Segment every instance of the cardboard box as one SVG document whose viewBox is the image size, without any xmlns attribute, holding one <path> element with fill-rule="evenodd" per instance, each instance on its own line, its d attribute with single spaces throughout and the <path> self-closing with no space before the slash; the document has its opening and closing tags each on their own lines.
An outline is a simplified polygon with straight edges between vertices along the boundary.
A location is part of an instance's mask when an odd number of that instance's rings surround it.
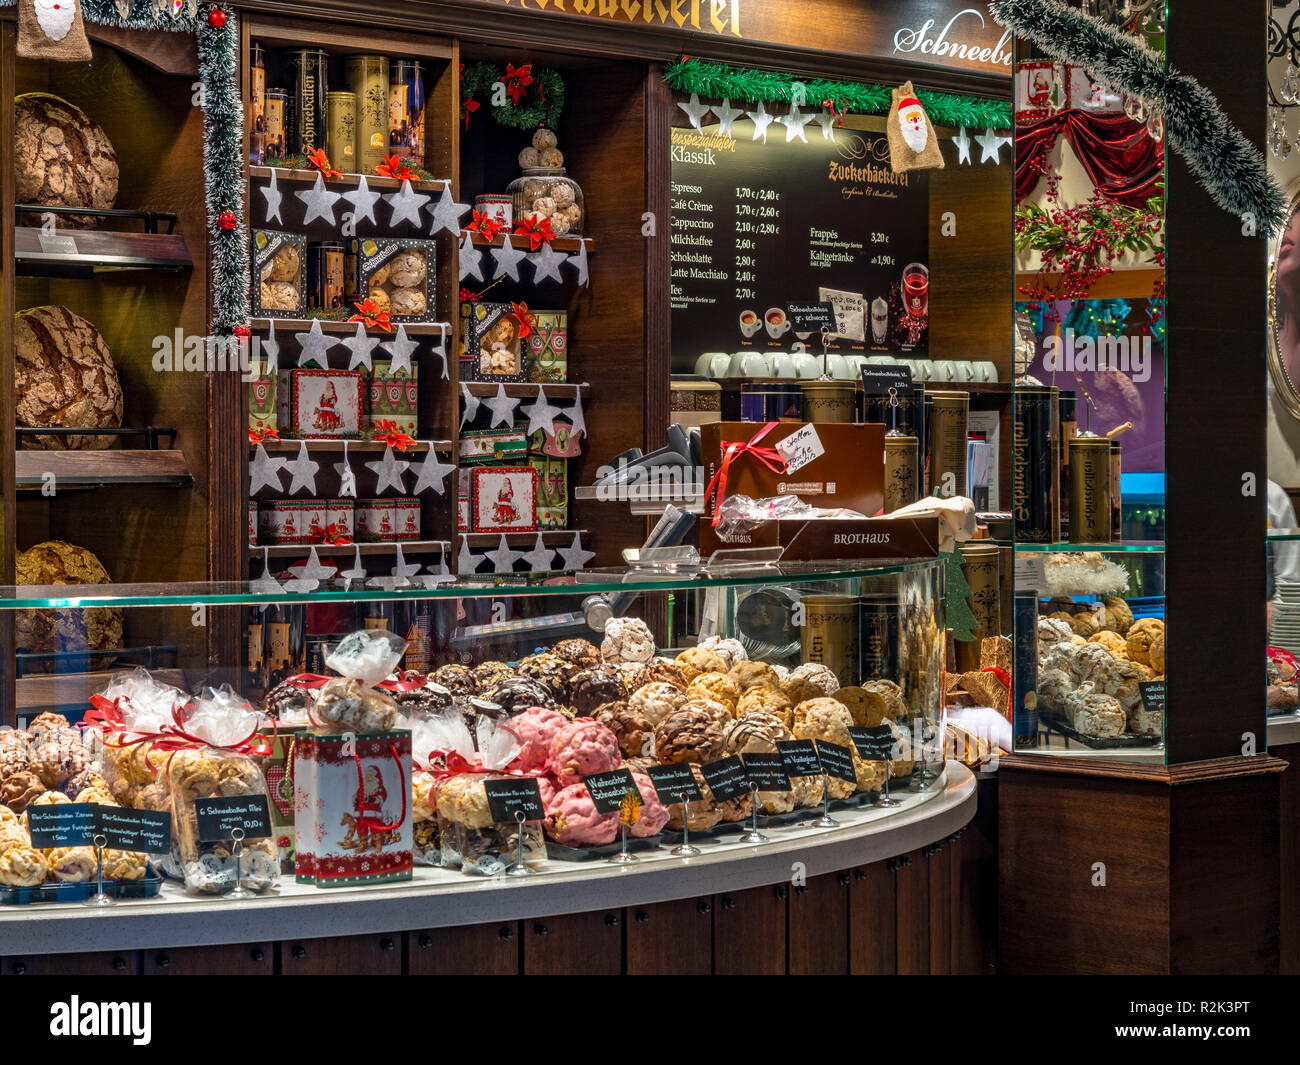
<svg viewBox="0 0 1300 1065">
<path fill-rule="evenodd" d="M 265 229 L 254 229 L 251 234 L 253 283 L 250 304 L 252 318 L 303 318 L 307 307 L 307 273 L 306 236 Z"/>
<path fill-rule="evenodd" d="M 467 302 L 461 304 L 463 351 L 461 366 L 461 379 L 508 383 L 525 381 L 527 377 L 524 350 L 523 326 L 509 303 Z"/>
<path fill-rule="evenodd" d="M 364 377 L 360 371 L 316 369 L 280 370 L 278 377 L 277 398 L 278 416 L 282 437 L 337 439 L 361 436 L 364 401 Z"/>
<path fill-rule="evenodd" d="M 345 292 L 349 304 L 356 305 L 369 298 L 380 311 L 389 312 L 394 322 L 423 322 L 436 320 L 436 241 L 426 239 L 354 237 L 349 240 L 345 257 Z"/>
<path fill-rule="evenodd" d="M 251 364 L 250 371 L 255 377 L 248 383 L 249 405 L 249 432 L 264 433 L 269 430 L 278 430 L 277 380 L 269 371 L 269 364 L 259 360 Z"/>
<path fill-rule="evenodd" d="M 366 389 L 367 401 L 364 422 L 366 435 L 373 437 L 377 423 L 385 420 L 394 423 L 398 432 L 404 432 L 413 437 L 418 437 L 418 368 L 414 363 L 411 370 L 401 369 L 393 373 L 390 360 L 374 360 Z"/>
<path fill-rule="evenodd" d="M 494 464 L 520 465 L 524 460 L 528 449 L 526 436 L 522 430 L 512 429 L 464 432 L 459 442 L 459 457 L 461 466 Z"/>
<path fill-rule="evenodd" d="M 544 529 L 564 528 L 568 526 L 569 508 L 568 473 L 569 460 L 533 455 L 528 458 L 528 464 L 536 470 L 538 478 L 537 497 L 537 526 Z"/>
<path fill-rule="evenodd" d="M 537 528 L 537 505 L 538 483 L 537 471 L 531 466 L 494 466 L 474 468 L 472 472 L 471 531 L 477 533 L 532 532 Z"/>
<path fill-rule="evenodd" d="M 527 380 L 535 383 L 565 382 L 567 378 L 567 312 L 563 310 L 539 310 L 534 312 L 535 323 L 525 339 L 526 349 L 525 357 Z"/>
</svg>

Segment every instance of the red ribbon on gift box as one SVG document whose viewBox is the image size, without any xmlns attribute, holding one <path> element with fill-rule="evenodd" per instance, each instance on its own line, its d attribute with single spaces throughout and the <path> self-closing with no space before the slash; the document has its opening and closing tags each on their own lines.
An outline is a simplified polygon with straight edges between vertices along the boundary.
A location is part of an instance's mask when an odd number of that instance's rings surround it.
<svg viewBox="0 0 1300 1065">
<path fill-rule="evenodd" d="M 377 688 L 393 692 L 406 692 L 420 689 L 426 687 L 428 680 L 427 675 L 422 675 L 412 671 L 403 672 L 398 670 L 398 679 L 382 681 L 376 685 Z"/>
<path fill-rule="evenodd" d="M 721 465 L 706 488 L 704 499 L 709 500 L 717 492 L 712 522 L 715 528 L 719 523 L 721 506 L 726 496 L 727 482 L 731 464 L 741 456 L 749 455 L 773 472 L 786 473 L 787 462 L 774 447 L 759 447 L 759 442 L 779 424 L 776 420 L 766 423 L 748 442 L 722 442 L 723 457 Z"/>
<path fill-rule="evenodd" d="M 390 744 L 390 753 L 398 769 L 399 777 L 399 793 L 401 797 L 401 812 L 396 822 L 384 823 L 378 818 L 364 812 L 366 810 L 379 810 L 380 806 L 365 802 L 364 777 L 360 758 L 354 751 L 352 757 L 357 770 L 358 789 L 354 799 L 354 806 L 358 815 L 355 820 L 357 835 L 363 838 L 368 835 L 386 833 L 400 828 L 406 819 L 407 797 L 410 791 L 396 744 Z M 386 798 L 387 792 L 383 789 L 382 798 Z"/>
<path fill-rule="evenodd" d="M 1012 678 L 1007 672 L 999 667 L 984 667 L 979 672 L 989 672 L 994 674 L 996 678 L 1003 687 L 1010 691 L 1012 686 Z"/>
<path fill-rule="evenodd" d="M 335 677 L 310 673 L 303 673 L 286 678 L 286 683 L 296 687 L 307 689 L 319 689 Z"/>
<path fill-rule="evenodd" d="M 172 706 L 172 724 L 164 724 L 160 730 L 152 732 L 138 732 L 125 725 L 120 706 L 125 696 L 111 701 L 99 695 L 91 695 L 92 710 L 84 716 L 85 721 L 119 731 L 117 735 L 105 735 L 104 746 L 119 749 L 147 743 L 152 749 L 173 754 L 179 751 L 207 748 L 252 756 L 270 756 L 273 750 L 278 726 L 274 719 L 270 719 L 272 734 L 269 738 L 260 736 L 260 731 L 264 726 L 260 720 L 256 721 L 249 735 L 231 744 L 217 744 L 185 731 L 187 703 Z M 132 739 L 125 739 L 123 733 L 130 731 Z"/>
</svg>

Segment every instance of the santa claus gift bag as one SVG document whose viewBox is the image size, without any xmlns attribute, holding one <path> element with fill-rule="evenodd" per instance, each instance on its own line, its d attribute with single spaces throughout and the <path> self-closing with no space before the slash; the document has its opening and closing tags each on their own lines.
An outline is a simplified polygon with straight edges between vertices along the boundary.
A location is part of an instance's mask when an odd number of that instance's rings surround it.
<svg viewBox="0 0 1300 1065">
<path fill-rule="evenodd" d="M 886 126 L 891 168 L 896 173 L 925 169 L 943 169 L 944 163 L 934 128 L 913 89 L 913 84 L 909 81 L 891 92 L 891 107 Z"/>
</svg>

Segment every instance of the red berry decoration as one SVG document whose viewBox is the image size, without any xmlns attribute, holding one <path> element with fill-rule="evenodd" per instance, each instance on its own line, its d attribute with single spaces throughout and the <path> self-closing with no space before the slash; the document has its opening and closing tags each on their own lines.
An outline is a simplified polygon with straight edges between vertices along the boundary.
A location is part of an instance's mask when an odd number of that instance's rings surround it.
<svg viewBox="0 0 1300 1065">
<path fill-rule="evenodd" d="M 245 325 L 240 325 L 233 328 L 233 335 L 239 339 L 248 339 L 251 335 L 251 329 Z"/>
<path fill-rule="evenodd" d="M 227 21 L 227 14 L 219 8 L 215 8 L 209 12 L 208 19 L 209 25 L 216 29 L 220 29 L 224 27 Z"/>
<path fill-rule="evenodd" d="M 238 222 L 237 216 L 232 211 L 223 211 L 218 218 L 218 223 L 221 229 L 227 231 L 233 230 L 237 226 Z"/>
</svg>

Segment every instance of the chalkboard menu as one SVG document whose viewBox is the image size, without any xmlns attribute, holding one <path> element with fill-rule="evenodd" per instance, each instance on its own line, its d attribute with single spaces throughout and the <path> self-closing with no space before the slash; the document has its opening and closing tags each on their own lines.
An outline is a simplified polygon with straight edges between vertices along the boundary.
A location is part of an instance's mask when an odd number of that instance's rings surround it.
<svg viewBox="0 0 1300 1065">
<path fill-rule="evenodd" d="M 808 141 L 785 140 L 785 126 L 772 122 L 764 139 L 753 140 L 753 122 L 744 117 L 734 122 L 733 137 L 718 135 L 717 125 L 672 130 L 671 300 L 674 373 L 693 373 L 698 356 L 707 352 L 793 352 L 801 345 L 817 355 L 821 349 L 819 333 L 799 329 L 790 310 L 819 302 L 833 306 L 837 334 L 829 350 L 846 354 L 926 354 L 928 317 L 928 176 L 924 171 L 895 175 L 890 168 L 885 134 L 836 128 L 829 140 L 815 122 L 804 129 Z"/>
</svg>

